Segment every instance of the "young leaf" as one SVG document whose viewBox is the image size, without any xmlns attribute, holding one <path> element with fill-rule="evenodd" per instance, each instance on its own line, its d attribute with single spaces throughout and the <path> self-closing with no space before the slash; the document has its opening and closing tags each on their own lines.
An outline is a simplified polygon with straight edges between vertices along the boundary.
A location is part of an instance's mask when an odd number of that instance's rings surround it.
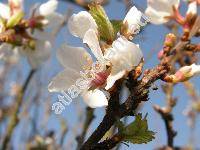
<svg viewBox="0 0 200 150">
<path fill-rule="evenodd" d="M 24 16 L 24 13 L 21 11 L 17 13 L 11 17 L 8 21 L 6 25 L 7 28 L 11 28 L 17 25 L 21 20 Z"/>
<path fill-rule="evenodd" d="M 141 144 L 145 143 L 145 144 L 153 140 L 155 137 L 154 138 L 155 133 L 151 131 L 148 130 L 148 126 L 146 116 L 142 120 L 142 116 L 143 115 L 140 114 L 136 115 L 134 122 L 133 122 L 127 126 L 123 129 L 122 133 L 121 133 L 124 138 L 124 141 L 130 142 L 134 144 Z"/>
<path fill-rule="evenodd" d="M 89 11 L 92 16 L 95 20 L 98 27 L 98 31 L 100 35 L 100 38 L 105 41 L 108 42 L 112 42 L 114 40 L 115 36 L 114 29 L 111 23 L 102 6 L 95 4 L 89 6 L 90 10 Z"/>
<path fill-rule="evenodd" d="M 123 25 L 123 21 L 119 20 L 111 20 L 112 25 L 114 29 L 114 31 L 115 37 L 120 30 L 121 30 L 121 26 Z"/>
</svg>

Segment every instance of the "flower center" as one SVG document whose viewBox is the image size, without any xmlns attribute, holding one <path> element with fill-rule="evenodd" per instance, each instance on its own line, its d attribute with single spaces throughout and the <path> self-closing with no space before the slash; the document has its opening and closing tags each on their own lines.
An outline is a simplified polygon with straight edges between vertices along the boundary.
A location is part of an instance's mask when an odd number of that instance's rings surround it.
<svg viewBox="0 0 200 150">
<path fill-rule="evenodd" d="M 110 73 L 110 72 L 106 70 L 107 71 L 103 71 L 95 74 L 95 78 L 91 81 L 91 87 L 93 88 L 103 86 L 105 84 L 108 77 Z"/>
</svg>

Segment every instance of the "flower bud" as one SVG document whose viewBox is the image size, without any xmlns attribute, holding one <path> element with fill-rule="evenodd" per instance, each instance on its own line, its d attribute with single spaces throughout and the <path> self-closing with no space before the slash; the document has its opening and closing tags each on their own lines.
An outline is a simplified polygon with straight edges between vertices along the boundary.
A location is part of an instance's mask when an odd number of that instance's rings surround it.
<svg viewBox="0 0 200 150">
<path fill-rule="evenodd" d="M 193 64 L 189 66 L 185 66 L 181 68 L 173 75 L 167 76 L 165 79 L 166 82 L 171 82 L 175 83 L 187 81 L 188 80 L 194 76 L 199 75 L 200 73 L 200 65 Z"/>
<path fill-rule="evenodd" d="M 176 36 L 174 34 L 170 33 L 166 35 L 164 45 L 165 46 L 169 47 L 173 47 L 176 41 Z"/>
</svg>

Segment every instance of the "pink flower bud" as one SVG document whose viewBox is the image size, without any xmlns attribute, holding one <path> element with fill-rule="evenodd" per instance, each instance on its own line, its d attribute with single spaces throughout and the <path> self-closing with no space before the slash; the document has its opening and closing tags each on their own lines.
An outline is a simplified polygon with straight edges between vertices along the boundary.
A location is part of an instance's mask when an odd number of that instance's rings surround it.
<svg viewBox="0 0 200 150">
<path fill-rule="evenodd" d="M 158 59 L 162 59 L 164 54 L 164 50 L 160 50 L 158 54 Z"/>
<path fill-rule="evenodd" d="M 200 65 L 193 64 L 189 66 L 185 66 L 179 69 L 175 74 L 173 78 L 173 81 L 174 83 L 187 81 L 188 80 L 194 76 L 199 75 L 200 73 Z"/>
</svg>

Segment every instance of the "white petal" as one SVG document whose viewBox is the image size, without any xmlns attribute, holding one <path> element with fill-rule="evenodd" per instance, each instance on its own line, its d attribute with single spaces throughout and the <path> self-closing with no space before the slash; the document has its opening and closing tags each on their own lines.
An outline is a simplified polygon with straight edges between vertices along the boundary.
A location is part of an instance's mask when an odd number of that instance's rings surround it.
<svg viewBox="0 0 200 150">
<path fill-rule="evenodd" d="M 33 38 L 41 41 L 50 41 L 52 44 L 54 40 L 54 37 L 51 33 L 38 30 L 35 30 L 32 35 L 32 33 L 28 33 L 33 37 L 35 37 Z"/>
<path fill-rule="evenodd" d="M 187 13 L 185 14 L 196 14 L 197 12 L 197 2 L 195 1 L 190 3 L 189 2 Z"/>
<path fill-rule="evenodd" d="M 192 64 L 191 67 L 192 67 L 192 71 L 191 72 L 195 75 L 200 75 L 200 65 Z"/>
<path fill-rule="evenodd" d="M 83 43 L 87 44 L 93 53 L 94 55 L 97 59 L 98 60 L 103 61 L 103 55 L 100 47 L 99 42 L 97 35 L 95 31 L 91 29 L 89 29 L 85 34 L 84 38 L 83 39 Z"/>
<path fill-rule="evenodd" d="M 57 57 L 59 61 L 63 66 L 67 68 L 71 68 L 77 71 L 78 72 L 79 72 L 84 69 L 83 68 L 86 64 L 87 66 L 89 62 L 92 62 L 92 59 L 90 55 L 84 48 L 80 47 L 73 47 L 65 44 L 63 45 L 62 45 L 60 49 L 59 49 L 57 53 Z"/>
<path fill-rule="evenodd" d="M 124 69 L 123 71 L 121 71 L 116 74 L 110 74 L 107 79 L 107 83 L 105 89 L 108 90 L 112 87 L 113 87 L 113 86 L 117 80 L 118 80 L 124 76 L 126 72 Z"/>
<path fill-rule="evenodd" d="M 41 5 L 40 5 L 39 9 L 37 13 L 38 13 L 43 16 L 48 16 L 55 12 L 56 8 L 57 10 L 58 1 L 56 0 L 49 0 L 49 1 Z"/>
<path fill-rule="evenodd" d="M 168 22 L 168 19 L 165 18 L 165 16 L 170 16 L 170 13 L 164 12 L 158 12 L 154 9 L 152 7 L 148 7 L 145 12 L 145 13 L 149 18 L 151 23 L 156 24 L 162 24 Z"/>
<path fill-rule="evenodd" d="M 131 8 L 128 12 L 123 22 L 123 23 L 127 22 L 128 24 L 128 29 L 130 33 L 133 33 L 135 31 L 136 27 L 140 22 L 142 15 L 142 14 L 135 6 Z"/>
<path fill-rule="evenodd" d="M 83 38 L 86 32 L 90 29 L 92 29 L 96 31 L 97 33 L 97 26 L 95 21 L 91 15 L 86 11 L 82 11 L 77 14 L 72 15 L 68 21 L 68 26 L 69 30 L 71 33 L 73 35 L 77 37 Z"/>
<path fill-rule="evenodd" d="M 108 93 L 104 92 L 106 91 L 100 91 L 102 90 L 94 89 L 96 90 L 87 91 L 83 92 L 82 96 L 84 101 L 89 107 L 93 108 L 107 106 L 108 104 Z"/>
<path fill-rule="evenodd" d="M 0 17 L 4 18 L 5 19 L 9 19 L 10 17 L 10 8 L 6 5 L 0 2 Z"/>
<path fill-rule="evenodd" d="M 66 69 L 55 76 L 51 82 L 48 87 L 48 90 L 51 92 L 56 92 L 67 91 L 71 86 L 76 84 L 76 80 L 80 78 L 80 76 L 79 72 L 76 71 L 72 69 L 68 68 L 66 68 Z"/>
<path fill-rule="evenodd" d="M 125 38 L 121 36 L 116 40 L 113 42 L 112 47 L 113 48 L 109 48 L 106 53 L 105 56 L 106 59 L 110 60 L 113 66 L 111 72 L 112 73 L 114 74 L 121 71 L 125 70 L 130 71 L 133 67 L 138 65 L 141 60 L 143 56 L 141 49 L 135 44 L 129 41 Z M 108 57 L 108 55 L 110 52 L 111 50 L 113 53 L 113 55 Z"/>
<path fill-rule="evenodd" d="M 12 46 L 9 44 L 4 43 L 0 45 L 0 59 L 3 60 L 7 59 L 11 54 L 12 56 Z"/>
<path fill-rule="evenodd" d="M 4 43 L 0 45 L 0 60 L 8 61 L 13 64 L 16 64 L 19 60 L 20 56 L 19 51 L 17 47 L 14 48 L 9 44 Z"/>
<path fill-rule="evenodd" d="M 105 55 L 106 60 L 107 59 L 111 62 L 112 66 L 111 73 L 108 78 L 107 80 L 107 84 L 106 89 L 108 89 L 112 87 L 116 80 L 120 79 L 124 75 L 126 71 L 131 71 L 135 65 L 136 67 L 140 62 L 143 56 L 141 49 L 135 44 L 129 41 L 125 38 L 124 37 L 120 37 L 115 41 L 113 42 L 112 47 L 113 48 L 108 49 Z M 110 52 L 114 53 L 111 55 L 109 55 Z"/>
<path fill-rule="evenodd" d="M 50 15 L 45 18 L 49 21 L 48 22 L 47 27 L 50 28 L 56 28 L 60 27 L 60 25 L 64 22 L 64 18 L 63 15 L 62 15 L 58 13 L 55 12 Z"/>
<path fill-rule="evenodd" d="M 36 41 L 36 46 L 34 50 L 28 48 L 22 51 L 24 51 L 24 52 L 27 56 L 28 60 L 33 69 L 40 67 L 40 65 L 46 61 L 50 56 L 51 54 L 51 50 L 52 46 L 50 42 L 48 41 Z"/>
<path fill-rule="evenodd" d="M 174 5 L 177 8 L 179 5 L 180 0 L 148 0 L 148 6 L 145 12 L 145 14 L 149 17 L 151 22 L 155 24 L 159 24 L 166 23 L 168 21 L 165 17 L 171 16 L 173 13 L 173 9 L 172 9 Z"/>
</svg>

